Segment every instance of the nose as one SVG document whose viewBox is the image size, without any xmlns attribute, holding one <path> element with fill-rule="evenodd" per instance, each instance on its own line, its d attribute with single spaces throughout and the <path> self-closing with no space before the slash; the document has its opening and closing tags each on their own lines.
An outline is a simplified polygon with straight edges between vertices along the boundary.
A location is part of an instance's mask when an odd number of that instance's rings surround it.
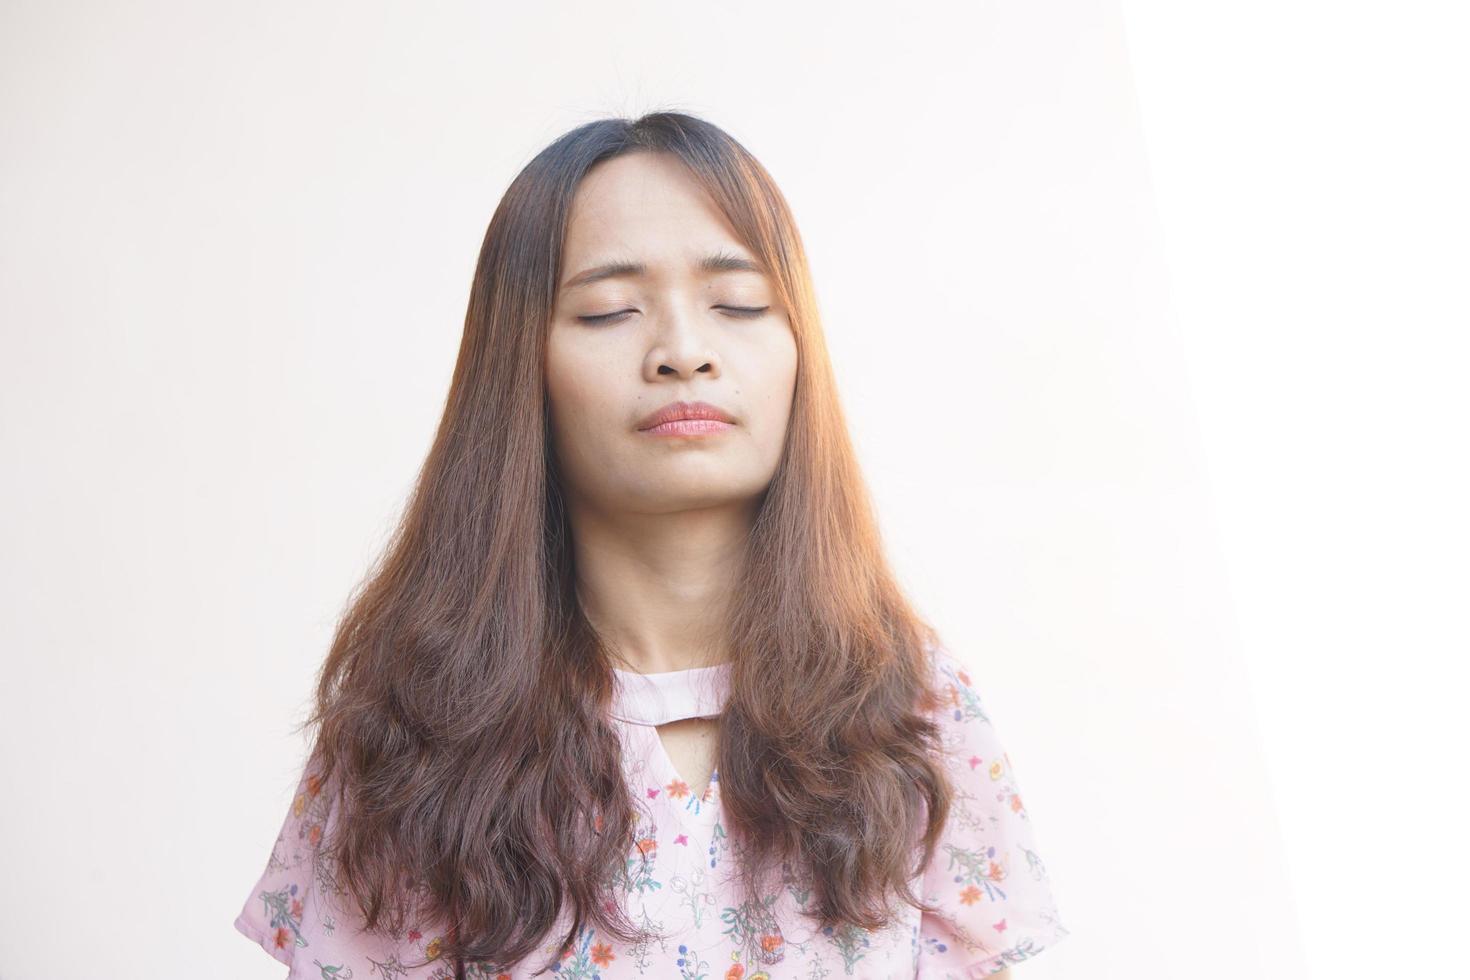
<svg viewBox="0 0 1470 980">
<path fill-rule="evenodd" d="M 697 316 L 679 309 L 672 309 L 662 315 L 646 361 L 649 372 L 657 376 L 675 375 L 682 377 L 691 377 L 696 373 L 717 377 L 720 373 L 721 358 L 711 343 L 709 334 L 700 326 Z"/>
</svg>

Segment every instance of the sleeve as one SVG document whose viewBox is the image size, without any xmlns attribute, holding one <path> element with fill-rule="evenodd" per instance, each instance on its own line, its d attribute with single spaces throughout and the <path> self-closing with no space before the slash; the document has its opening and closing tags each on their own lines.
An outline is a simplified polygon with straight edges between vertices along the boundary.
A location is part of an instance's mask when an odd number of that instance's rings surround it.
<svg viewBox="0 0 1470 980">
<path fill-rule="evenodd" d="M 339 885 L 323 842 L 335 828 L 335 816 L 326 787 L 310 763 L 305 767 L 263 873 L 255 883 L 234 923 L 235 929 L 289 968 L 286 980 L 386 976 L 401 980 L 454 975 L 437 957 L 440 939 L 414 928 L 392 939 L 363 931 L 361 913 Z"/>
<path fill-rule="evenodd" d="M 921 878 L 923 897 L 940 911 L 921 914 L 918 980 L 967 980 L 988 976 L 1030 958 L 1069 935 L 1059 918 L 1050 883 L 1011 763 L 973 685 L 966 667 L 943 648 L 933 650 L 936 687 L 945 698 L 936 719 L 942 734 L 942 758 L 955 788 L 951 808 L 935 851 Z"/>
</svg>

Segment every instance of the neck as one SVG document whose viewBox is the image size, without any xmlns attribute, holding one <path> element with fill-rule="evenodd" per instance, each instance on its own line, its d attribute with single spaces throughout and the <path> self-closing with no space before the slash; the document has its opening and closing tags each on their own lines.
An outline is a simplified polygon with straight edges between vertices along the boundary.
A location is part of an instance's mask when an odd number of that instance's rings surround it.
<svg viewBox="0 0 1470 980">
<path fill-rule="evenodd" d="M 655 673 L 714 665 L 730 660 L 726 628 L 730 600 L 744 565 L 751 515 L 745 508 L 720 507 L 653 515 L 609 516 L 574 509 L 570 512 L 578 593 L 584 612 L 607 646 L 617 667 L 639 673 Z"/>
</svg>

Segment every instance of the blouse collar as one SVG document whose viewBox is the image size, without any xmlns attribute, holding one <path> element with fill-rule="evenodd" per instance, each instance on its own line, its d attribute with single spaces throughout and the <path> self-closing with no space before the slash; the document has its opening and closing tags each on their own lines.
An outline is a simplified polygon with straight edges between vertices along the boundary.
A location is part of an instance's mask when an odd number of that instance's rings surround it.
<svg viewBox="0 0 1470 980">
<path fill-rule="evenodd" d="M 612 711 L 613 716 L 630 723 L 654 726 L 688 718 L 717 716 L 722 712 L 728 693 L 731 662 L 708 666 L 645 674 L 613 667 L 616 686 Z"/>
</svg>

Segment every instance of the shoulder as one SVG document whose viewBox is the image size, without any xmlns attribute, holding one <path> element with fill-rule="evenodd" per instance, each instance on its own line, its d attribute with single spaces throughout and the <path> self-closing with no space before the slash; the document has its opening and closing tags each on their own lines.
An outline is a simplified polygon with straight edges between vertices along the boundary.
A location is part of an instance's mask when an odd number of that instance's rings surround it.
<svg viewBox="0 0 1470 980">
<path fill-rule="evenodd" d="M 324 771 L 313 757 L 305 763 L 262 871 L 247 892 L 234 924 L 237 931 L 252 940 L 278 961 L 295 967 L 295 976 L 307 962 L 338 977 L 365 976 L 380 965 L 393 964 L 401 978 L 424 976 L 417 968 L 437 958 L 440 939 L 433 929 L 423 925 L 392 936 L 366 931 L 360 908 L 343 885 L 333 850 L 328 845 L 341 821 L 339 778 Z"/>
<path fill-rule="evenodd" d="M 975 667 L 941 645 L 927 648 L 932 686 L 937 701 L 932 717 L 938 730 L 942 761 L 955 791 L 939 844 L 923 877 L 923 892 L 937 908 L 921 917 L 925 948 L 918 977 L 995 975 L 1010 964 L 1026 959 L 1066 937 L 1051 891 L 1050 881 L 1009 755 L 984 704 Z"/>
<path fill-rule="evenodd" d="M 937 699 L 934 715 L 944 731 L 952 736 L 959 730 L 975 726 L 990 726 L 991 722 L 986 710 L 974 668 L 943 645 L 934 645 L 926 648 L 928 682 Z"/>
</svg>

